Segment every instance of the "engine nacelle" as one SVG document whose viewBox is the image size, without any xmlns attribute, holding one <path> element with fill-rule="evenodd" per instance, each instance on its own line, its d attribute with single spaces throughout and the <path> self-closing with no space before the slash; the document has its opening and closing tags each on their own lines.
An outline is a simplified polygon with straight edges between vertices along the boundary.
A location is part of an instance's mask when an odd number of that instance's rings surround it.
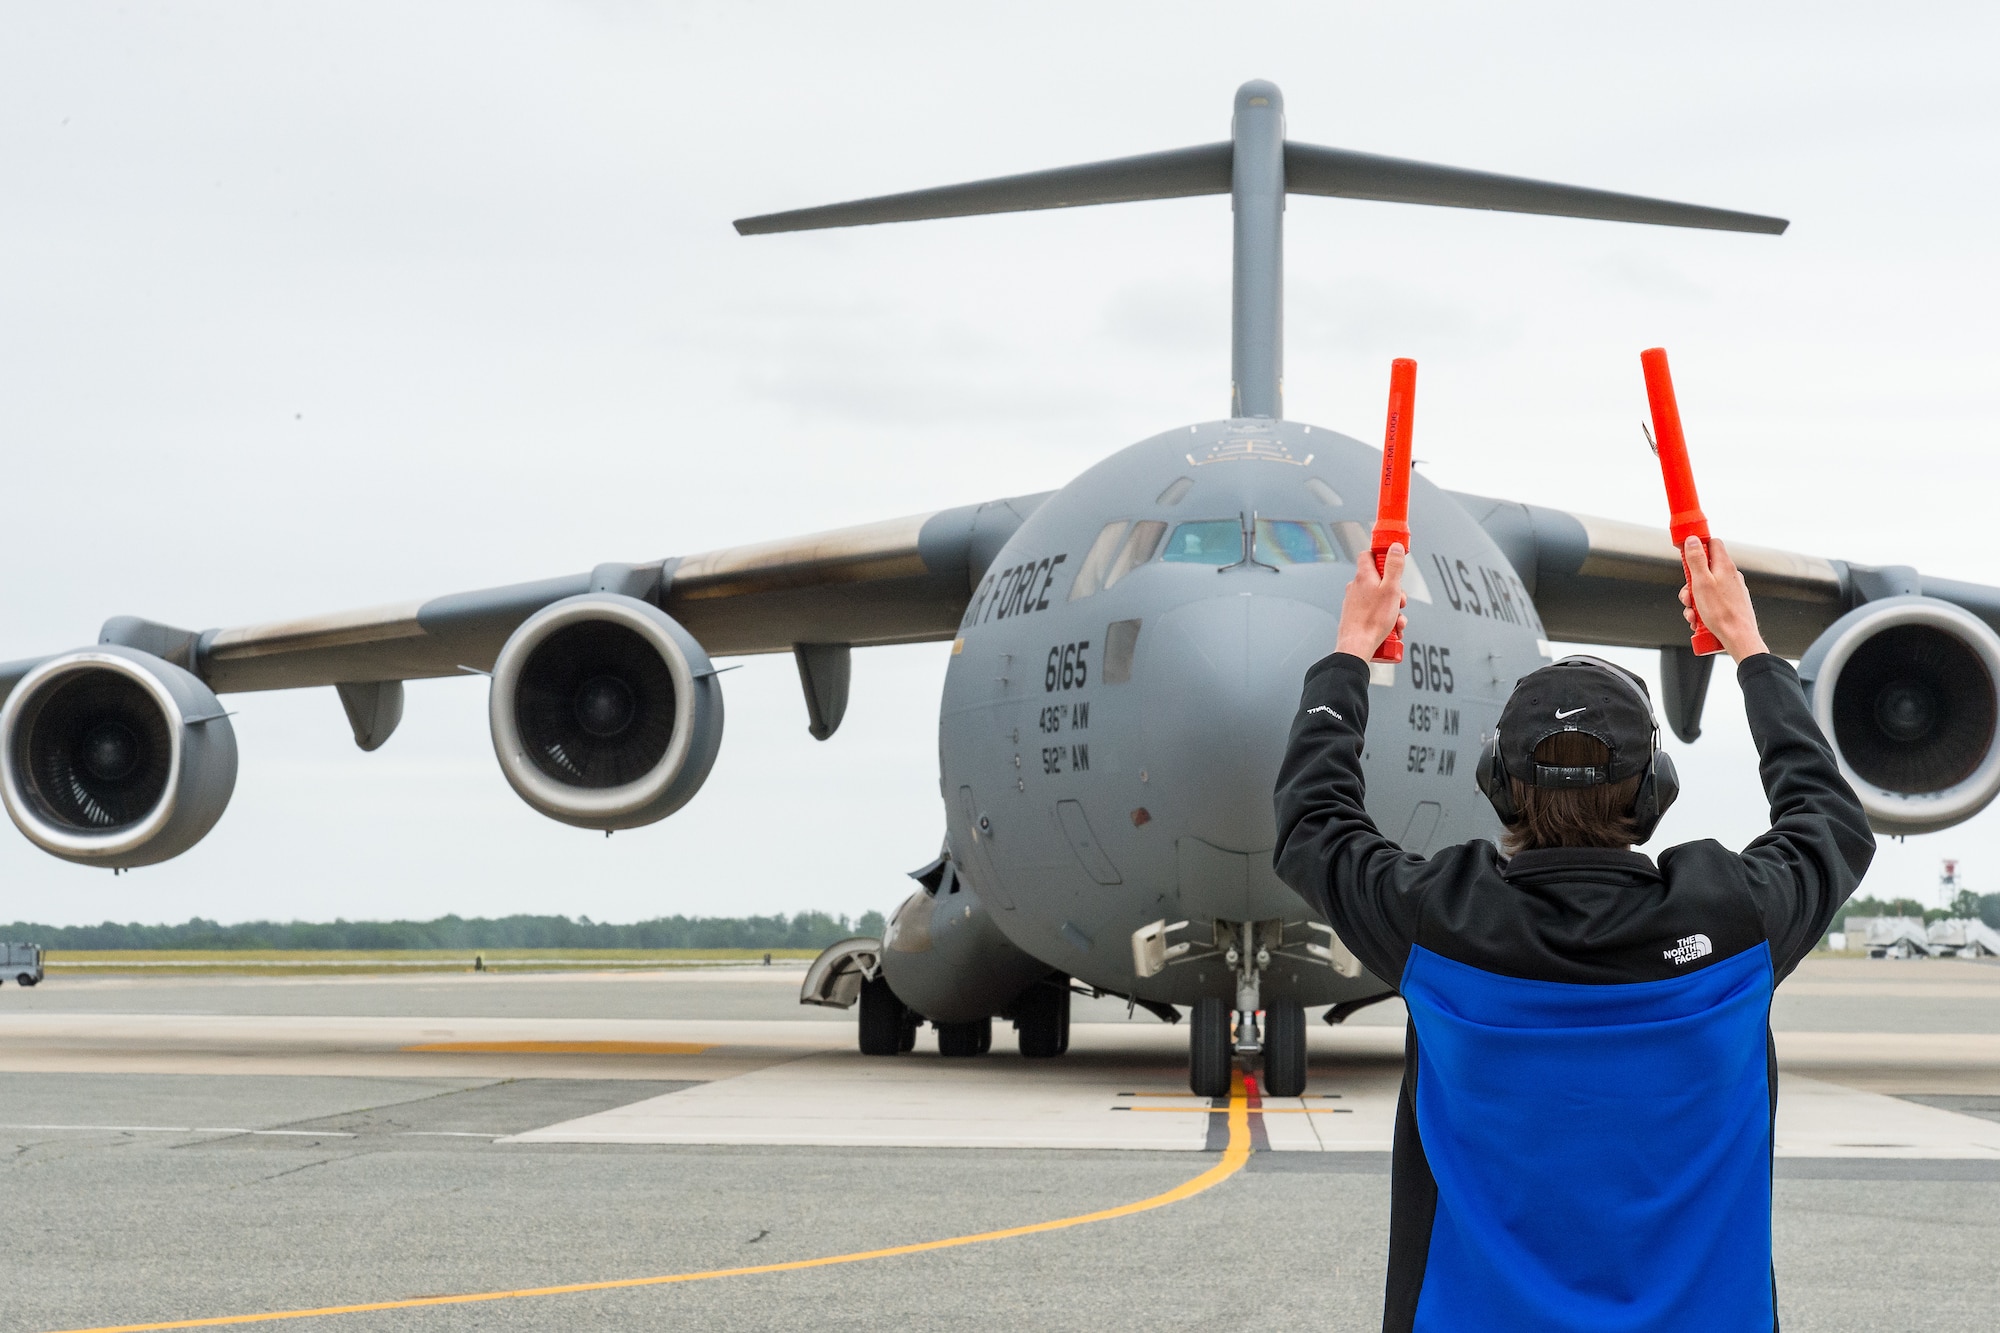
<svg viewBox="0 0 2000 1333">
<path fill-rule="evenodd" d="M 1901 596 L 1868 603 L 1837 620 L 1809 649 L 1799 665 L 1818 722 L 1832 744 L 1876 831 L 1895 834 L 1927 833 L 1958 824 L 1985 808 L 2000 790 L 2000 636 L 1969 612 L 1933 597 Z"/>
<path fill-rule="evenodd" d="M 70 862 L 121 869 L 162 862 L 192 847 L 215 825 L 230 801 L 237 772 L 237 751 L 232 729 L 213 691 L 188 671 L 139 650 L 108 644 L 56 656 L 39 664 L 19 682 L 0 711 L 0 797 L 15 825 L 41 849 Z"/>
<path fill-rule="evenodd" d="M 672 814 L 694 796 L 711 771 L 723 731 L 723 695 L 707 655 L 696 640 L 672 618 L 650 604 L 624 595 L 597 593 L 571 597 L 546 607 L 521 625 L 503 647 L 494 667 L 489 708 L 494 749 L 507 780 L 528 804 L 549 817 L 580 827 L 609 830 L 644 826 Z"/>
</svg>

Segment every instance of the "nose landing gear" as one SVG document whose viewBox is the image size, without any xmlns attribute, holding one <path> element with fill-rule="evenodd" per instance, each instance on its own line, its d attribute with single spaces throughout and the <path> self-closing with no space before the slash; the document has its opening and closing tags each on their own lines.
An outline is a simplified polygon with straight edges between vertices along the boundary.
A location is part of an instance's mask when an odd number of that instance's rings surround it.
<svg viewBox="0 0 2000 1333">
<path fill-rule="evenodd" d="M 1190 1088 L 1196 1096 L 1219 1097 L 1228 1095 L 1232 1068 L 1230 1041 L 1231 1012 L 1226 1002 L 1218 997 L 1201 997 L 1194 1002 L 1190 1016 Z"/>
<path fill-rule="evenodd" d="M 1287 1000 L 1264 1005 L 1261 999 L 1261 974 L 1272 961 L 1267 941 L 1260 941 L 1259 923 L 1243 922 L 1223 953 L 1223 961 L 1237 972 L 1233 1039 L 1230 1007 L 1221 997 L 1207 997 L 1197 1000 L 1192 1009 L 1190 1027 L 1190 1088 L 1197 1096 L 1220 1097 L 1229 1092 L 1232 1055 L 1248 1066 L 1261 1060 L 1262 1090 L 1270 1096 L 1289 1097 L 1302 1095 L 1307 1081 L 1305 1016 L 1303 1006 Z M 1261 1009 L 1264 1021 L 1260 1032 L 1258 1018 Z M 1282 922 L 1276 924 L 1282 941 Z"/>
</svg>

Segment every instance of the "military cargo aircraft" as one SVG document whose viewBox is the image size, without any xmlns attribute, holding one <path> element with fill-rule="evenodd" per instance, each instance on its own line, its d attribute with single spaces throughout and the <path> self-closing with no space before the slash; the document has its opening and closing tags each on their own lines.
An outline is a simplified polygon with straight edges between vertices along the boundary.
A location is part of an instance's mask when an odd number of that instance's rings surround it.
<svg viewBox="0 0 2000 1333">
<path fill-rule="evenodd" d="M 1234 213 L 1232 395 L 1227 417 L 1178 426 L 1115 452 L 1056 492 L 1000 498 L 874 524 L 287 622 L 195 631 L 128 616 L 107 620 L 96 645 L 0 666 L 0 796 L 21 832 L 55 857 L 119 870 L 187 852 L 218 820 L 234 788 L 237 752 L 221 693 L 332 686 L 364 751 L 397 729 L 406 679 L 489 673 L 491 741 L 508 782 L 540 814 L 588 830 L 631 829 L 671 816 L 701 789 L 724 736 L 718 657 L 787 652 L 796 658 L 812 735 L 824 741 L 841 726 L 855 647 L 949 640 L 938 727 L 944 846 L 880 938 L 841 941 L 808 970 L 803 1002 L 858 1008 L 859 1049 L 893 1058 L 930 1022 L 947 1057 L 987 1052 L 995 1018 L 1013 1023 L 1023 1055 L 1054 1058 L 1066 1050 L 1071 994 L 1114 995 L 1175 1021 L 1190 1008 L 1190 1086 L 1203 1096 L 1224 1092 L 1235 1060 L 1257 1061 L 1273 1095 L 1304 1090 L 1307 1009 L 1335 1020 L 1390 994 L 1272 873 L 1273 782 L 1306 667 L 1332 649 L 1343 587 L 1366 550 L 1380 453 L 1357 439 L 1282 416 L 1282 227 L 1287 193 L 1778 234 L 1784 220 L 1290 142 L 1278 88 L 1254 81 L 1236 91 L 1231 138 L 1204 146 L 746 219 L 743 235 L 1226 193 Z M 1372 815 L 1409 853 L 1499 832 L 1470 769 L 1510 687 L 1563 641 L 1659 649 L 1666 725 L 1694 739 L 1714 659 L 1691 655 L 1678 604 L 1679 556 L 1664 530 L 1442 489 L 1421 476 L 1414 483 L 1406 659 L 1374 670 L 1377 701 L 1366 760 Z M 1817 714 L 1880 831 L 1929 832 L 1972 818 L 2000 792 L 2000 588 L 1736 544 L 1772 649 L 1801 660 Z"/>
</svg>

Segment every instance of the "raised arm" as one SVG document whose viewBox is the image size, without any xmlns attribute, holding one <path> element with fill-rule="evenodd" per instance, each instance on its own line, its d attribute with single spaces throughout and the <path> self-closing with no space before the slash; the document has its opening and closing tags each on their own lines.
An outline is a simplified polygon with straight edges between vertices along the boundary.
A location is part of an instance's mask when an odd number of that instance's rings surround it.
<svg viewBox="0 0 2000 1333">
<path fill-rule="evenodd" d="M 1420 915 L 1419 885 L 1426 861 L 1403 851 L 1380 833 L 1365 809 L 1365 780 L 1361 763 L 1368 713 L 1369 657 L 1392 628 L 1401 628 L 1403 550 L 1394 546 L 1379 577 L 1370 560 L 1361 560 L 1346 593 L 1336 651 L 1309 670 L 1275 791 L 1278 837 L 1273 863 L 1280 877 L 1331 922 L 1351 951 L 1378 977 L 1393 983 L 1401 975 Z"/>
<path fill-rule="evenodd" d="M 1874 854 L 1874 841 L 1862 805 L 1843 776 L 1831 748 L 1814 719 L 1795 669 L 1766 650 L 1745 582 L 1721 540 L 1705 553 L 1699 540 L 1692 538 L 1686 547 L 1690 585 L 1681 591 L 1684 608 L 1692 601 L 1738 665 L 1738 677 L 1770 807 L 1772 828 L 1741 852 L 1752 894 L 1757 898 L 1779 977 L 1786 975 L 1810 952 L 1838 909 L 1856 889 Z"/>
</svg>

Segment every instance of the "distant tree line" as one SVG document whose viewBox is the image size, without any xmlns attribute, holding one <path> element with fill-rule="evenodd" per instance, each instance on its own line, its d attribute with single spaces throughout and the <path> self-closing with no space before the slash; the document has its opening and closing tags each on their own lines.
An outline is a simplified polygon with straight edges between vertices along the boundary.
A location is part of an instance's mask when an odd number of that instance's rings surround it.
<svg viewBox="0 0 2000 1333">
<path fill-rule="evenodd" d="M 1844 930 L 1847 916 L 1901 916 L 1919 918 L 1927 923 L 1946 918 L 1978 918 L 1990 927 L 2000 931 L 2000 894 L 1975 895 L 1968 891 L 1961 891 L 1950 909 L 1927 907 L 1915 899 L 1903 898 L 1884 901 L 1867 895 L 1851 899 L 1836 918 L 1832 930 Z"/>
<path fill-rule="evenodd" d="M 430 921 L 249 922 L 227 925 L 196 917 L 178 925 L 104 922 L 98 925 L 59 927 L 23 922 L 0 925 L 0 939 L 35 943 L 56 950 L 370 950 L 479 949 L 744 949 L 819 948 L 850 935 L 881 935 L 885 924 L 880 912 L 869 911 L 856 921 L 820 912 L 737 918 L 671 916 L 627 924 L 594 922 L 588 917 L 518 915 L 492 919 L 446 916 Z"/>
</svg>

